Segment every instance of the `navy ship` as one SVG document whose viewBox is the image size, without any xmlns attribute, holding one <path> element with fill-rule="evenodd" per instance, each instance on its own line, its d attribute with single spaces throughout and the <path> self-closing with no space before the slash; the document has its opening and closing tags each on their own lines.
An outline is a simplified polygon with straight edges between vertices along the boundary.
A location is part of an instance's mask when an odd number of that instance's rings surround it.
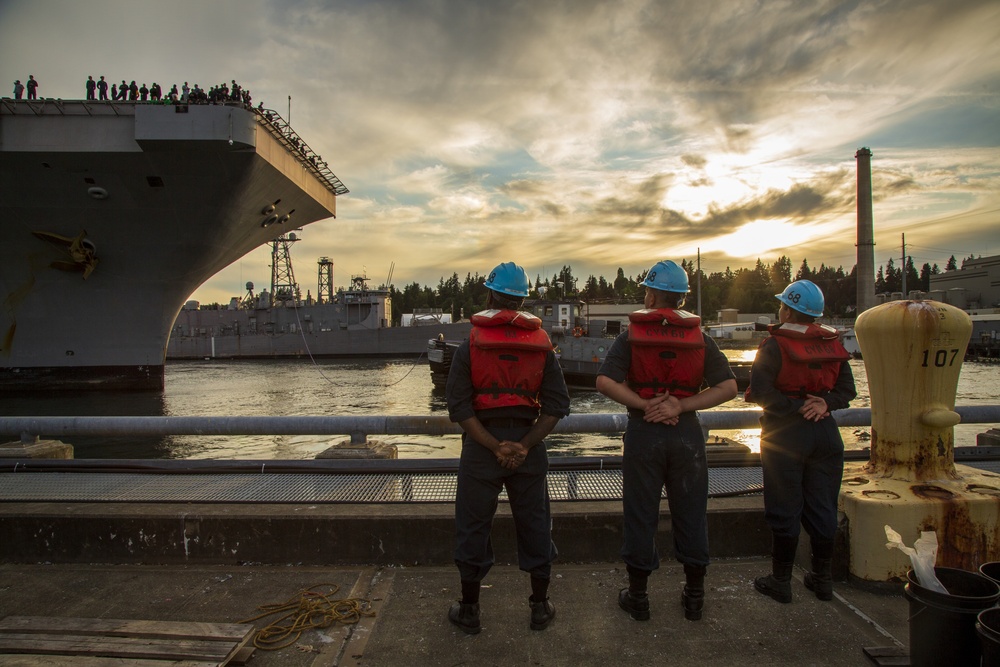
<svg viewBox="0 0 1000 667">
<path fill-rule="evenodd" d="M 352 275 L 349 289 L 333 290 L 333 263 L 327 256 L 318 259 L 316 297 L 308 291 L 303 298 L 291 261 L 291 246 L 299 238 L 294 231 L 272 241 L 272 275 L 270 288 L 255 294 L 253 282 L 246 283 L 246 296 L 232 298 L 227 306 L 216 304 L 202 305 L 195 301 L 186 302 L 174 323 L 166 354 L 167 360 L 222 359 L 334 358 L 357 356 L 376 357 L 421 356 L 426 353 L 428 336 L 468 337 L 471 328 L 469 321 L 452 322 L 450 313 L 428 309 L 402 317 L 407 326 L 393 326 L 392 302 L 389 289 L 371 287 L 366 275 Z"/>
<path fill-rule="evenodd" d="M 210 105 L 11 99 L 0 99 L 0 205 L 6 217 L 0 244 L 0 391 L 68 389 L 163 389 L 166 346 L 175 319 L 189 295 L 211 276 L 255 248 L 292 229 L 336 216 L 336 198 L 349 190 L 276 112 L 245 107 L 239 103 Z"/>
</svg>

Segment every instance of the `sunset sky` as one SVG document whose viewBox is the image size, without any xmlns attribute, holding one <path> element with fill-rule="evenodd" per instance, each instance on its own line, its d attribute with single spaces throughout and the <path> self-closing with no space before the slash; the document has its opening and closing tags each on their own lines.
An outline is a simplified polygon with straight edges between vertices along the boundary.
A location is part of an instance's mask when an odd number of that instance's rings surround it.
<svg viewBox="0 0 1000 667">
<path fill-rule="evenodd" d="M 83 98 L 86 77 L 207 86 L 234 79 L 286 118 L 291 95 L 291 124 L 351 190 L 338 200 L 338 217 L 305 227 L 293 252 L 298 283 L 315 294 L 316 258 L 333 258 L 337 286 L 365 271 L 375 284 L 384 281 L 394 263 L 393 284 L 436 285 L 441 276 L 487 273 L 496 263 L 512 260 L 545 279 L 570 264 L 576 276 L 636 274 L 660 259 L 694 260 L 699 247 L 706 273 L 789 257 L 795 269 L 802 261 L 851 268 L 856 262 L 856 149 L 872 148 L 876 267 L 899 255 L 902 232 L 916 264 L 1000 253 L 1000 4 L 995 0 L 773 1 L 488 1 L 100 0 L 0 0 L 0 68 L 9 97 L 15 80 L 35 74 L 42 97 Z M 243 294 L 245 281 L 268 285 L 270 253 L 263 247 L 203 284 L 193 297 L 207 303 Z"/>
</svg>

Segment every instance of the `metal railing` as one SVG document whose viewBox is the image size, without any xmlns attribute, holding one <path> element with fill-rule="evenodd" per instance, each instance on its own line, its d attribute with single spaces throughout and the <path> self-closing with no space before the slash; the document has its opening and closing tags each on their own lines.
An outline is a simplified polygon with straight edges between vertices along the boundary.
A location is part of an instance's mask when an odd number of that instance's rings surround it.
<svg viewBox="0 0 1000 667">
<path fill-rule="evenodd" d="M 372 415 L 368 416 L 236 416 L 232 417 L 210 416 L 185 417 L 175 416 L 40 416 L 0 417 L 0 434 L 19 435 L 23 442 L 32 442 L 40 436 L 56 437 L 73 435 L 96 436 L 148 436 L 193 435 L 236 436 L 245 435 L 349 435 L 353 444 L 364 444 L 370 435 L 444 435 L 461 433 L 460 427 L 445 415 L 409 416 Z M 557 424 L 553 433 L 571 434 L 590 433 L 615 433 L 624 431 L 627 421 L 626 414 L 572 414 Z M 711 431 L 758 428 L 761 409 L 705 411 L 698 414 L 707 436 Z M 1000 424 L 1000 405 L 956 406 L 963 423 Z M 869 426 L 871 422 L 871 408 L 851 408 L 834 412 L 833 416 L 841 427 Z"/>
<path fill-rule="evenodd" d="M 0 458 L 0 478 L 0 502 L 283 503 L 454 503 L 459 459 L 349 459 L 265 460 L 177 459 L 36 459 Z M 447 435 L 461 432 L 446 416 L 378 416 L 286 417 L 0 417 L 0 434 L 20 433 L 27 444 L 42 435 L 49 437 L 73 436 L 264 435 L 351 435 L 352 444 L 363 445 L 371 435 Z M 622 492 L 622 456 L 549 457 L 548 484 L 553 501 L 620 500 Z M 758 495 L 763 488 L 759 458 L 752 452 L 712 445 L 708 450 L 709 498 Z M 625 429 L 627 418 L 625 414 L 579 414 L 560 421 L 556 433 L 618 433 Z M 700 412 L 705 431 L 757 428 L 760 409 Z M 999 447 L 963 447 L 955 449 L 956 460 L 998 474 Z M 965 423 L 1000 423 L 1000 405 L 956 407 Z M 841 427 L 870 425 L 871 409 L 857 408 L 833 413 Z M 847 460 L 867 460 L 868 450 L 846 451 Z"/>
<path fill-rule="evenodd" d="M 307 144 L 276 111 L 269 109 L 247 107 L 255 113 L 257 122 L 283 145 L 286 149 L 297 157 L 300 163 L 309 169 L 337 196 L 346 194 L 350 191 L 343 183 L 330 169 L 328 163 Z"/>
</svg>

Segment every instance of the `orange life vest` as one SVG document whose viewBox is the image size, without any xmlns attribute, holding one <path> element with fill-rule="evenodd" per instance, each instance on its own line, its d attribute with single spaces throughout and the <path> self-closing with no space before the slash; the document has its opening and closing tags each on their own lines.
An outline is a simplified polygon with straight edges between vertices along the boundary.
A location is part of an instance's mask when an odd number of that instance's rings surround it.
<svg viewBox="0 0 1000 667">
<path fill-rule="evenodd" d="M 643 398 L 650 398 L 665 391 L 682 398 L 696 394 L 700 391 L 704 377 L 704 339 L 700 326 L 700 317 L 685 311 L 665 308 L 638 310 L 629 315 L 630 323 L 628 337 L 631 349 L 631 360 L 628 376 L 628 385 Z"/>
<path fill-rule="evenodd" d="M 808 324 L 786 323 L 769 327 L 769 331 L 777 343 L 781 352 L 782 365 L 775 381 L 775 387 L 787 396 L 804 399 L 807 394 L 815 395 L 830 391 L 835 385 L 843 362 L 851 358 L 842 344 L 837 330 L 830 326 L 812 323 Z"/>
<path fill-rule="evenodd" d="M 489 310 L 472 315 L 473 328 L 470 334 L 470 351 L 472 383 L 476 391 L 472 404 L 475 410 L 520 406 L 539 408 L 537 397 L 542 384 L 547 354 L 553 347 L 547 333 L 541 329 L 541 320 L 530 313 L 511 310 Z"/>
</svg>

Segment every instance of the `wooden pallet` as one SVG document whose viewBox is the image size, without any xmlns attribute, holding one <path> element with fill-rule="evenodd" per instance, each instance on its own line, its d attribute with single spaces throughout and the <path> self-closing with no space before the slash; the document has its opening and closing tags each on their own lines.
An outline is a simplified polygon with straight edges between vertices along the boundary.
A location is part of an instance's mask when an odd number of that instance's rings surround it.
<svg viewBox="0 0 1000 667">
<path fill-rule="evenodd" d="M 10 616 L 0 620 L 0 667 L 59 667 L 71 665 L 75 667 L 102 667 L 106 665 L 137 667 L 162 667 L 167 663 L 180 667 L 214 667 L 242 664 L 253 650 L 247 646 L 256 631 L 252 625 L 134 620 Z"/>
</svg>

